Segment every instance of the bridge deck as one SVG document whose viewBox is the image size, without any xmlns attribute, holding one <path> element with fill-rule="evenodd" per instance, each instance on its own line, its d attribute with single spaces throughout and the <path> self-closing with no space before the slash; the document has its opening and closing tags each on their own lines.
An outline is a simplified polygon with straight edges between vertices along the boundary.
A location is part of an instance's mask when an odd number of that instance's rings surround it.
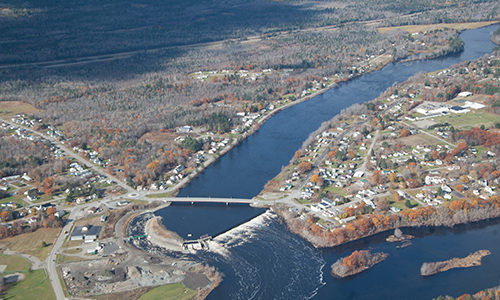
<svg viewBox="0 0 500 300">
<path fill-rule="evenodd" d="M 175 202 L 196 203 L 233 203 L 250 204 L 256 202 L 252 199 L 228 198 L 221 198 L 201 197 L 172 197 L 168 198 L 163 198 L 161 199 L 170 202 Z"/>
</svg>

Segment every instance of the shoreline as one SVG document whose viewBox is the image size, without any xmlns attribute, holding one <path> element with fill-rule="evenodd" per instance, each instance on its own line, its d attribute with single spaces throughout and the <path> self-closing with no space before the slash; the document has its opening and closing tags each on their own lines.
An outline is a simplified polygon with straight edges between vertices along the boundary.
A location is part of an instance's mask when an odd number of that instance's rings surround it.
<svg viewBox="0 0 500 300">
<path fill-rule="evenodd" d="M 429 60 L 446 57 L 456 53 L 447 53 L 443 55 L 430 52 L 428 57 L 408 57 L 404 59 L 395 59 L 394 56 L 390 55 L 391 59 L 383 62 L 360 74 L 359 73 L 350 77 L 342 78 L 337 80 L 333 80 L 333 82 L 309 95 L 304 96 L 298 99 L 275 108 L 259 119 L 247 132 L 235 139 L 232 143 L 222 150 L 218 156 L 209 161 L 201 167 L 197 168 L 191 173 L 181 182 L 163 191 L 149 191 L 146 195 L 151 195 L 151 199 L 160 199 L 164 197 L 154 197 L 155 194 L 171 193 L 171 197 L 176 197 L 182 188 L 189 184 L 193 179 L 202 173 L 207 168 L 225 155 L 231 150 L 243 141 L 258 131 L 261 126 L 271 117 L 282 110 L 289 108 L 295 105 L 309 100 L 315 97 L 325 93 L 331 89 L 367 74 L 380 70 L 390 64 L 404 63 L 408 62 Z M 496 23 L 483 25 L 474 29 L 497 25 L 500 21 Z M 456 30 L 459 34 L 469 29 Z"/>
<path fill-rule="evenodd" d="M 299 230 L 292 228 L 291 223 L 290 225 L 291 218 L 285 216 L 281 210 L 277 210 L 277 214 L 285 223 L 287 228 L 290 232 L 299 236 L 318 249 L 323 248 L 331 248 L 345 245 L 349 243 L 372 237 L 389 233 L 397 228 L 405 230 L 406 229 L 416 230 L 423 229 L 434 229 L 441 228 L 452 229 L 459 226 L 474 225 L 480 225 L 480 223 L 491 223 L 500 222 L 500 211 L 493 216 L 481 217 L 463 222 L 444 224 L 426 224 L 418 225 L 406 224 L 402 225 L 375 231 L 365 235 L 362 235 L 356 238 L 346 240 L 340 243 L 325 243 L 325 238 L 319 237 L 324 243 L 320 243 L 314 239 L 318 237 L 311 234 L 306 230 Z"/>
<path fill-rule="evenodd" d="M 182 188 L 189 184 L 191 180 L 198 176 L 207 168 L 225 155 L 231 150 L 252 135 L 256 133 L 265 122 L 280 111 L 309 100 L 339 86 L 340 84 L 345 83 L 363 76 L 364 75 L 380 70 L 392 63 L 399 63 L 405 61 L 397 60 L 391 55 L 391 60 L 383 63 L 366 72 L 349 77 L 336 80 L 325 87 L 313 93 L 275 108 L 261 118 L 244 134 L 236 139 L 231 144 L 221 151 L 219 155 L 208 161 L 203 166 L 198 168 L 187 176 L 184 181 L 163 191 L 150 191 L 146 194 L 146 198 L 150 194 L 152 199 L 160 199 L 165 197 L 154 197 L 155 194 L 171 193 L 172 197 L 176 197 Z M 417 59 L 414 60 L 425 60 L 439 58 L 440 56 Z M 447 54 L 442 57 L 448 56 Z"/>
</svg>

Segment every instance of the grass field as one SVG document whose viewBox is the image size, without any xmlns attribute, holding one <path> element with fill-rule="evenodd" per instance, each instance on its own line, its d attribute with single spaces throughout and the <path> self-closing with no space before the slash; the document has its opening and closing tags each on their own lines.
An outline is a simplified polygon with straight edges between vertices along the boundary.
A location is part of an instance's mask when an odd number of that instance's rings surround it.
<svg viewBox="0 0 500 300">
<path fill-rule="evenodd" d="M 145 196 L 148 198 L 163 198 L 174 197 L 173 193 L 171 192 L 163 192 L 165 193 L 149 194 Z"/>
<path fill-rule="evenodd" d="M 25 272 L 27 272 L 31 266 L 31 264 L 29 261 L 22 257 L 13 255 L 8 255 L 0 254 L 0 265 L 6 265 L 6 269 L 5 269 L 4 273 Z"/>
<path fill-rule="evenodd" d="M 139 300 L 154 300 L 159 299 L 157 300 L 163 299 L 165 300 L 170 299 L 181 300 L 186 299 L 190 299 L 197 294 L 195 291 L 187 288 L 181 283 L 177 283 L 175 284 L 171 284 L 157 287 L 147 292 L 140 297 Z"/>
<path fill-rule="evenodd" d="M 6 294 L 5 294 L 3 299 L 30 300 L 34 299 L 41 300 L 51 300 L 56 298 L 51 287 L 50 282 L 46 274 L 45 270 L 36 270 L 34 271 L 23 272 L 25 276 L 25 279 L 12 285 L 8 285 Z"/>
<path fill-rule="evenodd" d="M 56 257 L 56 263 L 58 264 L 62 264 L 72 262 L 82 261 L 86 259 L 78 256 L 70 256 L 59 254 L 57 254 Z"/>
<path fill-rule="evenodd" d="M 38 257 L 42 261 L 46 259 L 60 231 L 60 228 L 41 228 L 34 232 L 29 233 L 25 233 L 14 237 L 10 237 L 2 240 L 0 242 L 4 244 L 11 250 L 20 252 L 28 254 L 34 256 Z M 50 245 L 46 247 L 42 247 L 42 241 L 46 241 L 45 242 Z"/>
<path fill-rule="evenodd" d="M 428 135 L 420 133 L 406 137 L 400 138 L 399 137 L 398 141 L 400 144 L 409 145 L 407 146 L 427 145 L 431 145 L 444 144 L 441 141 Z M 434 134 L 434 132 L 432 131 L 428 131 L 432 134 Z"/>
<path fill-rule="evenodd" d="M 445 23 L 422 25 L 408 25 L 404 26 L 384 27 L 377 28 L 378 33 L 384 33 L 393 30 L 398 29 L 406 31 L 410 33 L 413 33 L 445 28 L 452 28 L 458 30 L 474 29 L 494 24 L 500 21 L 489 21 L 485 22 L 480 22 L 458 23 Z"/>
<path fill-rule="evenodd" d="M 36 112 L 39 111 L 39 110 L 30 104 L 20 101 L 0 101 L 0 117 L 11 117 L 17 114 L 22 113 L 31 114 Z"/>
<path fill-rule="evenodd" d="M 12 196 L 4 198 L 0 200 L 0 204 L 3 203 L 13 202 L 18 204 L 22 206 L 25 206 L 26 204 L 26 202 L 22 200 L 27 196 L 21 195 L 19 195 L 17 194 Z"/>
<path fill-rule="evenodd" d="M 347 192 L 343 189 L 339 187 L 335 186 L 328 186 L 328 187 L 324 189 L 327 191 L 336 194 L 336 195 L 345 196 L 347 195 Z"/>
<path fill-rule="evenodd" d="M 500 122 L 500 116 L 496 114 L 487 112 L 468 112 L 470 113 L 458 114 L 450 114 L 450 115 L 433 118 L 434 121 L 441 123 L 447 122 L 452 125 L 456 128 L 465 129 L 469 129 L 473 127 L 478 127 L 484 124 L 486 127 L 494 125 L 496 122 Z"/>
<path fill-rule="evenodd" d="M 390 200 L 389 201 L 390 205 L 401 209 L 402 210 L 409 208 L 410 207 L 407 207 L 405 203 L 407 201 L 405 200 L 398 201 Z M 419 206 L 419 204 L 415 201 L 412 199 L 407 199 L 410 201 L 411 205 L 415 207 Z"/>
</svg>

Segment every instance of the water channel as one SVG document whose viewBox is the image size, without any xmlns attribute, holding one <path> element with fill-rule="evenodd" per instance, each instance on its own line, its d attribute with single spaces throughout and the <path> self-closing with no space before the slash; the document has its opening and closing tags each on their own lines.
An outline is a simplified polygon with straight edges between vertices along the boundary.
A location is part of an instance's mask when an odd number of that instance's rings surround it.
<svg viewBox="0 0 500 300">
<path fill-rule="evenodd" d="M 428 299 L 443 294 L 457 296 L 466 292 L 472 293 L 485 288 L 500 285 L 500 222 L 496 221 L 448 228 L 411 230 L 417 237 L 409 248 L 397 249 L 394 244 L 384 242 L 385 233 L 338 247 L 326 249 L 316 249 L 301 238 L 288 232 L 283 224 L 271 214 L 265 213 L 258 224 L 249 225 L 236 234 L 226 234 L 224 251 L 197 255 L 198 259 L 215 266 L 224 274 L 224 279 L 220 286 L 209 295 L 209 299 Z M 373 99 L 396 82 L 401 82 L 420 72 L 428 72 L 445 68 L 462 61 L 475 59 L 491 52 L 494 46 L 489 35 L 499 26 L 490 26 L 461 33 L 466 46 L 462 54 L 431 60 L 391 64 L 380 70 L 356 78 L 311 99 L 282 111 L 271 118 L 255 133 L 204 171 L 180 192 L 179 196 L 250 198 L 258 194 L 268 180 L 275 176 L 290 159 L 309 134 L 346 107 Z M 184 235 L 191 233 L 198 235 L 205 233 L 217 234 L 262 212 L 252 207 L 227 207 L 223 205 L 199 205 L 189 206 L 175 204 L 157 213 L 163 216 L 167 227 Z M 340 257 L 348 254 L 355 249 L 370 249 L 390 253 L 389 258 L 368 271 L 350 279 L 338 280 L 329 275 L 330 265 Z M 422 262 L 440 260 L 462 256 L 479 249 L 490 249 L 492 254 L 484 259 L 481 267 L 448 271 L 428 278 L 419 277 L 419 269 Z"/>
</svg>

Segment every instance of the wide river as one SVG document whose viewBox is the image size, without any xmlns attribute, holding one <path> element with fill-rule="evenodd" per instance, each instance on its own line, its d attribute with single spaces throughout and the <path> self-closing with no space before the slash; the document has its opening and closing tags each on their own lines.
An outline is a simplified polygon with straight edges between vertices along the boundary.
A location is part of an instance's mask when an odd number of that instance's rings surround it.
<svg viewBox="0 0 500 300">
<path fill-rule="evenodd" d="M 259 217 L 259 222 L 244 226 L 237 232 L 231 232 L 223 236 L 226 248 L 215 253 L 201 253 L 197 258 L 218 268 L 225 277 L 220 286 L 210 294 L 209 299 L 426 299 L 445 294 L 457 296 L 466 292 L 472 293 L 485 288 L 500 285 L 500 221 L 446 228 L 424 229 L 412 232 L 417 236 L 412 246 L 402 249 L 384 241 L 386 234 L 381 234 L 339 247 L 317 250 L 301 238 L 290 233 L 272 214 L 267 213 Z M 198 196 L 251 198 L 260 192 L 267 181 L 274 177 L 289 160 L 311 132 L 348 106 L 373 99 L 396 82 L 401 82 L 420 72 L 428 72 L 445 68 L 460 62 L 478 58 L 491 52 L 494 46 L 489 36 L 498 26 L 488 27 L 466 31 L 460 34 L 465 43 L 465 50 L 459 55 L 431 60 L 391 64 L 380 70 L 356 78 L 311 99 L 282 111 L 271 118 L 255 133 L 204 171 L 180 192 L 179 196 Z M 173 205 L 157 213 L 163 216 L 167 227 L 185 236 L 190 232 L 194 236 L 206 233 L 215 235 L 262 212 L 251 207 L 197 206 Z M 390 253 L 388 260 L 351 279 L 341 280 L 333 278 L 329 273 L 330 265 L 340 257 L 350 253 L 355 249 L 368 249 Z M 493 254 L 484 258 L 482 267 L 453 270 L 423 279 L 419 274 L 420 265 L 426 261 L 434 261 L 463 256 L 480 249 L 489 249 Z"/>
</svg>

